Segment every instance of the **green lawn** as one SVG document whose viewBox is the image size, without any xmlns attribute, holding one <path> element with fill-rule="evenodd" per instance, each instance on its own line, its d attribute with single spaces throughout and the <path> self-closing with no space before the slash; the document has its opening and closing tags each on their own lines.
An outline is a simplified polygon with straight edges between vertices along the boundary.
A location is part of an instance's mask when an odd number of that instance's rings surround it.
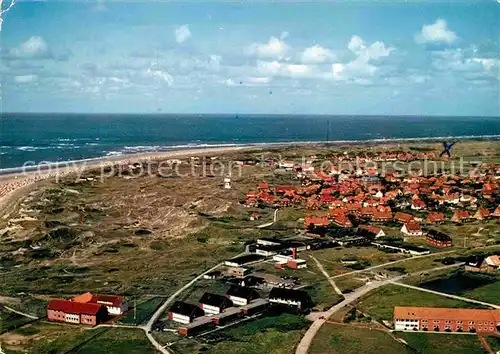
<svg viewBox="0 0 500 354">
<path fill-rule="evenodd" d="M 21 351 L 24 353 L 40 354 L 67 353 L 73 348 L 95 336 L 97 336 L 108 330 L 104 328 L 91 329 L 78 326 L 68 325 L 62 325 L 43 323 L 35 323 L 37 324 L 26 326 L 13 332 L 24 337 L 21 347 L 26 350 Z"/>
<path fill-rule="evenodd" d="M 417 333 L 399 332 L 395 335 L 404 339 L 408 344 L 416 353 L 429 354 L 484 354 L 484 350 L 477 336 L 467 334 L 457 335 L 429 333 Z"/>
<path fill-rule="evenodd" d="M 6 310 L 5 309 L 2 311 L 0 311 L 0 334 L 14 329 L 28 322 L 32 321 L 31 319 Z"/>
<path fill-rule="evenodd" d="M 486 302 L 494 304 L 500 304 L 500 279 L 495 282 L 475 289 L 461 294 L 461 296 Z"/>
<path fill-rule="evenodd" d="M 163 302 L 166 299 L 162 297 L 156 297 L 139 304 L 137 304 L 136 316 L 136 320 L 134 320 L 134 314 L 133 303 L 131 303 L 131 307 L 125 315 L 119 322 L 126 324 L 140 324 L 146 321 Z"/>
<path fill-rule="evenodd" d="M 244 323 L 220 332 L 214 336 L 224 340 L 210 347 L 208 353 L 213 354 L 223 354 L 227 353 L 236 354 L 286 354 L 293 353 L 295 348 L 308 327 L 310 323 L 301 316 L 286 314 L 272 317 L 265 317 L 252 321 Z"/>
<path fill-rule="evenodd" d="M 481 306 L 433 294 L 394 285 L 389 285 L 380 288 L 368 294 L 361 299 L 357 307 L 362 311 L 380 320 L 392 320 L 394 306 L 418 306 L 439 307 L 462 308 L 479 308 Z"/>
<path fill-rule="evenodd" d="M 327 323 L 322 326 L 313 340 L 310 348 L 309 353 L 314 354 L 338 353 L 345 354 L 377 353 L 392 354 L 409 354 L 413 352 L 393 339 L 386 333 L 374 329 L 358 328 L 350 326 L 336 325 Z"/>
<path fill-rule="evenodd" d="M 151 345 L 143 330 L 137 329 L 113 328 L 93 338 L 89 341 L 70 351 L 71 354 L 85 354 L 89 353 L 96 354 L 120 354 L 124 353 L 131 354 L 156 353 L 156 351 Z"/>
<path fill-rule="evenodd" d="M 493 336 L 484 336 L 485 339 L 490 346 L 495 352 L 500 351 L 500 335 L 495 335 L 497 336 L 491 335 Z"/>
</svg>

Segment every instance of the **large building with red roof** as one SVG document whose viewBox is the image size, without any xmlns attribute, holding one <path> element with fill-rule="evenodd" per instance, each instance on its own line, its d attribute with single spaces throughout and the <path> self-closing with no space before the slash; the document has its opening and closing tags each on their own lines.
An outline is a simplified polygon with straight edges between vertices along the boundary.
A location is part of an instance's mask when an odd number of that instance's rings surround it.
<svg viewBox="0 0 500 354">
<path fill-rule="evenodd" d="M 396 331 L 425 331 L 466 332 L 491 333 L 498 333 L 500 326 L 500 309 L 472 309 L 450 308 L 418 307 L 402 307 L 396 306 L 394 309 L 394 326 Z"/>
<path fill-rule="evenodd" d="M 47 309 L 47 317 L 49 321 L 72 323 L 73 324 L 79 324 L 93 326 L 105 321 L 107 317 L 107 310 L 105 306 L 101 304 L 91 303 L 84 303 L 61 299 L 54 299 L 49 302 Z"/>
<path fill-rule="evenodd" d="M 81 295 L 79 295 L 73 298 L 72 301 L 82 303 L 88 303 L 99 304 L 104 305 L 107 309 L 108 313 L 112 315 L 120 315 L 128 310 L 128 305 L 121 296 L 110 295 L 94 294 L 88 292 Z"/>
</svg>

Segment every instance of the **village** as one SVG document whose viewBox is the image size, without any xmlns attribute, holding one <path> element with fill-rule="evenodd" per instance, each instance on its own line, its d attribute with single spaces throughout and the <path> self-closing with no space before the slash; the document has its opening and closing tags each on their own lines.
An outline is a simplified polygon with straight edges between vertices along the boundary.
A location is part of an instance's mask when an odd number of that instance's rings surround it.
<svg viewBox="0 0 500 354">
<path fill-rule="evenodd" d="M 224 341 L 224 333 L 252 322 L 289 315 L 307 319 L 320 326 L 329 323 L 329 316 L 341 309 L 350 308 L 369 291 L 385 285 L 414 287 L 416 277 L 423 279 L 433 272 L 446 276 L 450 270 L 497 277 L 500 273 L 499 239 L 482 237 L 481 230 L 498 230 L 500 215 L 498 180 L 500 176 L 500 165 L 485 163 L 470 169 L 465 175 L 448 175 L 445 170 L 425 176 L 421 171 L 378 171 L 377 164 L 399 160 L 408 165 L 413 161 L 438 160 L 434 153 L 383 153 L 349 155 L 338 153 L 325 158 L 314 155 L 295 159 L 265 158 L 247 158 L 235 162 L 244 169 L 265 168 L 271 171 L 273 182 L 263 179 L 252 187 L 248 182 L 243 190 L 238 185 L 239 178 L 227 175 L 222 178 L 218 188 L 239 196 L 238 211 L 255 231 L 255 235 L 268 235 L 246 239 L 243 252 L 228 258 L 199 276 L 183 289 L 184 295 L 171 296 L 163 305 L 156 307 L 147 322 L 136 323 L 135 305 L 123 294 L 89 292 L 69 298 L 52 298 L 47 305 L 47 321 L 94 327 L 134 327 L 145 330 L 150 341 L 167 352 L 179 352 L 178 343 L 188 343 L 193 349 Z M 439 332 L 463 332 L 495 335 L 500 329 L 500 306 L 499 302 L 476 301 L 464 297 L 459 299 L 482 305 L 474 309 L 459 309 L 434 305 L 414 306 L 410 303 L 391 303 L 392 317 L 378 323 L 384 331 Z M 309 333 L 300 332 L 305 335 L 295 349 L 297 353 L 307 353 L 312 342 L 303 344 Z M 455 232 L 464 227 L 477 227 L 477 235 Z M 178 164 L 192 164 L 192 159 L 176 160 Z M 441 256 L 451 252 L 458 252 L 457 258 Z M 403 268 L 412 262 L 422 262 L 413 267 Z M 482 251 L 474 251 L 480 239 Z M 350 314 L 344 313 L 340 320 L 345 322 Z M 133 316 L 134 322 L 122 321 Z M 196 158 L 197 165 L 206 158 Z M 425 263 L 425 258 L 439 263 Z"/>
</svg>

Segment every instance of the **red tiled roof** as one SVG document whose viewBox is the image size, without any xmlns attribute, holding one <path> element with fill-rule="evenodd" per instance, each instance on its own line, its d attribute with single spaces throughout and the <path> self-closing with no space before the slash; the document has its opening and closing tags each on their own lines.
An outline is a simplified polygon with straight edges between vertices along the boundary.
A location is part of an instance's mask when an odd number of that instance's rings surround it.
<svg viewBox="0 0 500 354">
<path fill-rule="evenodd" d="M 94 294 L 91 303 L 96 303 L 103 304 L 107 306 L 120 307 L 122 304 L 123 300 L 121 296 L 108 295 Z"/>
<path fill-rule="evenodd" d="M 375 220 L 392 220 L 392 214 L 391 212 L 383 211 L 376 211 L 375 213 L 374 211 L 373 218 Z"/>
<path fill-rule="evenodd" d="M 352 223 L 351 223 L 350 219 L 343 214 L 338 214 L 340 215 L 336 215 L 333 220 L 334 223 L 340 226 L 348 227 L 352 227 Z"/>
<path fill-rule="evenodd" d="M 52 299 L 49 303 L 47 309 L 50 310 L 61 311 L 65 313 L 95 315 L 104 305 L 92 303 L 84 303 L 67 300 L 61 299 Z"/>
<path fill-rule="evenodd" d="M 107 306 L 120 307 L 123 301 L 121 296 L 110 295 L 94 294 L 88 292 L 81 295 L 79 295 L 73 298 L 72 301 L 82 303 L 95 303 L 93 304 L 99 303 L 103 304 Z"/>
<path fill-rule="evenodd" d="M 312 224 L 316 226 L 328 226 L 329 224 L 329 222 L 328 217 L 315 217 L 307 216 L 304 221 L 306 225 L 310 225 Z"/>
<path fill-rule="evenodd" d="M 458 218 L 460 219 L 465 218 L 469 218 L 470 216 L 470 214 L 465 210 L 456 210 L 453 216 L 454 218 Z"/>
<path fill-rule="evenodd" d="M 406 307 L 394 306 L 394 317 L 399 319 L 424 319 L 447 320 L 458 320 L 469 319 L 477 321 L 491 321 L 496 322 L 500 321 L 500 309 L 472 309 L 450 308 L 417 307 Z"/>
<path fill-rule="evenodd" d="M 407 222 L 413 220 L 413 215 L 400 212 L 397 212 L 393 218 L 399 221 Z"/>
<path fill-rule="evenodd" d="M 428 222 L 435 222 L 444 221 L 445 219 L 444 214 L 442 213 L 430 213 L 427 218 Z"/>
<path fill-rule="evenodd" d="M 417 232 L 421 231 L 421 228 L 419 223 L 415 221 L 411 221 L 407 223 L 405 223 L 406 229 L 409 232 Z"/>
</svg>

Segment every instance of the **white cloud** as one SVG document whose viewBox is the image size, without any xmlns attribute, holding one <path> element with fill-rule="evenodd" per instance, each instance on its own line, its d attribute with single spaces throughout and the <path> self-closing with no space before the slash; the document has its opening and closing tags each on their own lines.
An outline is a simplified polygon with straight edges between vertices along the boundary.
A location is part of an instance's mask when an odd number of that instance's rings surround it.
<svg viewBox="0 0 500 354">
<path fill-rule="evenodd" d="M 389 56 L 391 52 L 396 49 L 390 47 L 386 48 L 384 42 L 377 41 L 373 43 L 367 47 L 359 36 L 353 35 L 348 45 L 348 49 L 355 54 L 361 59 L 365 61 L 376 59 Z"/>
<path fill-rule="evenodd" d="M 333 53 L 329 49 L 322 47 L 318 45 L 313 46 L 309 47 L 304 50 L 301 55 L 301 61 L 304 63 L 322 63 L 326 61 L 335 57 Z"/>
<path fill-rule="evenodd" d="M 472 61 L 479 63 L 483 65 L 485 71 L 490 71 L 497 70 L 497 74 L 500 67 L 500 59 L 486 58 L 473 58 Z"/>
<path fill-rule="evenodd" d="M 266 84 L 270 82 L 272 80 L 268 77 L 251 77 L 247 79 L 248 82 L 252 84 Z"/>
<path fill-rule="evenodd" d="M 160 70 L 154 70 L 150 68 L 148 68 L 148 69 L 146 72 L 147 75 L 151 77 L 156 77 L 163 80 L 165 82 L 170 86 L 173 85 L 174 80 L 173 78 L 168 72 Z"/>
<path fill-rule="evenodd" d="M 285 66 L 285 74 L 290 76 L 293 77 L 304 77 L 308 76 L 312 73 L 311 72 L 310 68 L 306 65 L 300 64 L 289 64 Z"/>
<path fill-rule="evenodd" d="M 271 78 L 267 77 L 249 77 L 238 81 L 238 82 L 231 78 L 223 80 L 218 80 L 218 83 L 229 86 L 255 86 L 268 84 L 271 80 Z"/>
<path fill-rule="evenodd" d="M 21 75 L 19 76 L 15 76 L 14 78 L 14 82 L 20 84 L 29 83 L 37 81 L 38 78 L 37 75 Z"/>
<path fill-rule="evenodd" d="M 277 61 L 267 62 L 269 61 L 259 61 L 261 60 L 257 61 L 257 70 L 262 73 L 265 74 L 275 75 L 279 73 L 282 67 L 281 63 Z"/>
<path fill-rule="evenodd" d="M 359 36 L 353 35 L 350 40 L 347 47 L 352 53 L 356 55 L 356 58 L 347 63 L 336 63 L 332 64 L 332 76 L 334 80 L 339 80 L 343 81 L 350 80 L 362 84 L 368 84 L 372 81 L 367 80 L 366 77 L 370 77 L 374 75 L 378 69 L 378 68 L 370 62 L 374 60 L 389 56 L 395 49 L 391 47 L 386 47 L 383 42 L 377 41 L 367 46 Z"/>
<path fill-rule="evenodd" d="M 448 28 L 447 23 L 444 19 L 437 19 L 435 23 L 428 25 L 424 25 L 419 33 L 415 35 L 415 41 L 418 43 L 442 43 L 451 44 L 457 41 L 459 38 L 453 31 Z"/>
<path fill-rule="evenodd" d="M 175 30 L 175 34 L 176 42 L 179 43 L 183 43 L 191 37 L 191 33 L 188 25 L 186 24 L 181 26 Z"/>
<path fill-rule="evenodd" d="M 247 54 L 253 55 L 264 58 L 271 58 L 282 59 L 291 48 L 284 42 L 285 35 L 282 34 L 281 38 L 279 38 L 272 36 L 267 43 L 260 44 L 256 43 L 252 44 L 246 48 Z"/>
<path fill-rule="evenodd" d="M 18 46 L 10 50 L 10 54 L 15 57 L 20 58 L 40 58 L 47 57 L 49 53 L 49 49 L 47 44 L 43 38 L 39 36 L 33 36 L 29 38 L 29 39 Z"/>
</svg>

